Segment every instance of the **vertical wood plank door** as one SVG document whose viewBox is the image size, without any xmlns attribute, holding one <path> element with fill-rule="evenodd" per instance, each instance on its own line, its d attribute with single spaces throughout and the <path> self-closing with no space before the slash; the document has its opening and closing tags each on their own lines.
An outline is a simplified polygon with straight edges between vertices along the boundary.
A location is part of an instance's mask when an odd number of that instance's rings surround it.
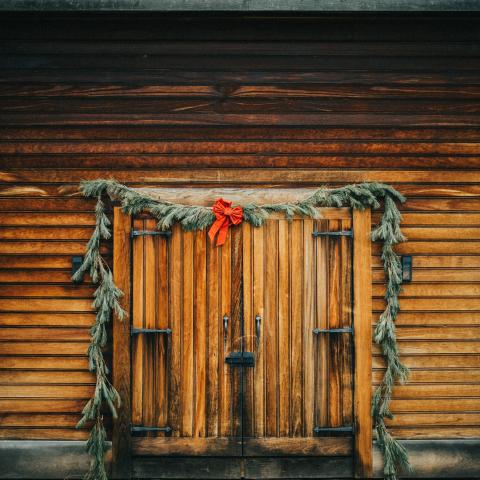
<svg viewBox="0 0 480 480">
<path fill-rule="evenodd" d="M 155 220 L 147 218 L 134 219 L 132 247 L 132 431 L 133 454 L 139 456 L 197 456 L 257 458 L 273 457 L 351 457 L 353 452 L 353 341 L 351 212 L 345 209 L 323 209 L 319 220 L 273 216 L 259 229 L 246 224 L 229 229 L 226 243 L 221 247 L 211 246 L 206 232 L 185 232 L 175 225 L 170 235 L 148 234 L 155 231 Z M 232 355 L 240 355 L 240 363 L 230 363 Z"/>
<path fill-rule="evenodd" d="M 239 317 L 235 287 L 234 263 L 239 247 L 240 237 L 230 235 L 222 248 L 212 248 L 205 232 L 185 232 L 176 225 L 170 235 L 152 235 L 147 233 L 156 230 L 155 219 L 134 219 L 133 228 L 139 235 L 133 237 L 132 366 L 132 419 L 133 453 L 139 455 L 241 455 L 240 373 L 226 365 L 223 359 L 241 344 L 239 318 L 232 318 L 235 313 Z"/>
<path fill-rule="evenodd" d="M 353 368 L 351 254 L 351 237 L 344 235 L 323 235 L 329 232 L 351 232 L 350 212 L 343 210 L 329 211 L 329 218 L 318 220 L 295 218 L 291 221 L 281 218 L 269 219 L 261 229 L 244 225 L 243 255 L 244 269 L 244 297 L 245 349 L 255 352 L 255 367 L 246 371 L 244 406 L 243 453 L 247 456 L 339 456 L 352 454 L 353 422 Z"/>
</svg>

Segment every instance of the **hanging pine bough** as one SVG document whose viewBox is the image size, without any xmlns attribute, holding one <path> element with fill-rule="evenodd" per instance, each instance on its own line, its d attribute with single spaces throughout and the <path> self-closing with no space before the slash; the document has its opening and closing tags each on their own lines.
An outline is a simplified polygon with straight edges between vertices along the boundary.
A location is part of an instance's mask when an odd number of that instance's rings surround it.
<svg viewBox="0 0 480 480">
<path fill-rule="evenodd" d="M 108 380 L 108 372 L 102 351 L 107 342 L 106 324 L 110 319 L 113 311 L 121 320 L 126 316 L 119 302 L 122 292 L 115 286 L 110 268 L 100 254 L 100 242 L 111 238 L 110 222 L 105 213 L 104 198 L 120 202 L 125 213 L 132 215 L 148 212 L 157 219 L 159 230 L 168 230 L 176 223 L 180 223 L 185 230 L 202 230 L 212 225 L 216 218 L 211 207 L 185 205 L 154 199 L 145 194 L 112 180 L 82 181 L 80 188 L 85 197 L 97 198 L 96 213 L 96 226 L 87 246 L 83 264 L 72 278 L 78 281 L 85 272 L 89 273 L 94 283 L 98 284 L 93 305 L 96 311 L 96 321 L 91 330 L 91 340 L 88 352 L 90 370 L 96 374 L 96 386 L 93 398 L 89 400 L 82 412 L 83 416 L 76 428 L 82 428 L 88 422 L 94 422 L 86 448 L 91 457 L 90 469 L 85 478 L 89 480 L 107 480 L 104 463 L 106 433 L 102 419 L 102 407 L 106 405 L 116 419 L 116 408 L 120 403 L 119 395 Z M 257 227 L 261 226 L 272 212 L 281 212 L 290 220 L 296 215 L 319 219 L 318 207 L 347 207 L 360 210 L 368 208 L 379 209 L 383 200 L 384 210 L 380 223 L 372 233 L 372 240 L 382 241 L 382 259 L 387 281 L 385 298 L 386 306 L 375 329 L 374 339 L 381 347 L 386 363 L 386 371 L 382 382 L 373 394 L 372 413 L 378 443 L 384 456 L 384 477 L 389 480 L 395 480 L 399 470 L 410 471 L 407 453 L 404 447 L 388 433 L 384 420 L 391 417 L 390 404 L 393 386 L 396 381 L 405 382 L 409 371 L 400 361 L 396 342 L 395 321 L 399 311 L 398 297 L 401 289 L 401 265 L 399 256 L 394 252 L 394 245 L 405 240 L 400 229 L 401 215 L 396 205 L 397 201 L 404 202 L 405 198 L 391 186 L 378 183 L 364 183 L 332 189 L 321 188 L 301 201 L 279 204 L 258 205 L 253 203 L 242 205 L 243 220 Z"/>
</svg>

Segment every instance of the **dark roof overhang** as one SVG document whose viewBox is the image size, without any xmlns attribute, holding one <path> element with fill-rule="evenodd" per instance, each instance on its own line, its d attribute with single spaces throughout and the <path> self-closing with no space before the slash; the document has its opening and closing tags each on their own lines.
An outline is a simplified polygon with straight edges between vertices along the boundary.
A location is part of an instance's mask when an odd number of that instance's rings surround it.
<svg viewBox="0 0 480 480">
<path fill-rule="evenodd" d="M 480 0 L 1 0 L 0 5 L 0 11 L 58 11 L 97 12 L 105 11 L 158 12 L 292 12 L 326 12 L 403 12 L 407 13 L 434 12 L 459 12 L 480 11 Z"/>
</svg>

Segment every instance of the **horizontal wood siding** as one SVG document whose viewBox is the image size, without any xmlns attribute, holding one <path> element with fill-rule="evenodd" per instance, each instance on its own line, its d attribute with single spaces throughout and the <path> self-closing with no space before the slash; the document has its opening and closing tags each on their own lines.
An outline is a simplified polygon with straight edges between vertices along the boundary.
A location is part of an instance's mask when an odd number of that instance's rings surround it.
<svg viewBox="0 0 480 480">
<path fill-rule="evenodd" d="M 225 19 L 219 25 L 210 19 L 178 23 L 144 18 L 140 23 L 117 20 L 72 21 L 51 17 L 45 24 L 9 18 L 0 29 L 0 408 L 0 439 L 85 439 L 88 431 L 73 429 L 82 406 L 93 391 L 94 377 L 88 373 L 85 353 L 94 316 L 91 307 L 93 288 L 88 277 L 80 287 L 69 283 L 71 256 L 82 254 L 94 223 L 93 202 L 80 198 L 77 187 L 79 180 L 112 177 L 133 186 L 315 186 L 370 181 L 389 182 L 410 198 L 402 208 L 408 242 L 397 251 L 413 255 L 413 282 L 404 288 L 397 326 L 400 352 L 412 372 L 411 382 L 394 390 L 392 433 L 403 438 L 480 437 L 480 70 L 478 26 L 472 19 L 417 21 L 290 20 L 277 23 L 259 19 L 243 22 Z M 373 324 L 383 308 L 384 287 L 379 245 L 373 245 Z M 384 365 L 375 347 L 373 381 L 378 384 Z"/>
</svg>

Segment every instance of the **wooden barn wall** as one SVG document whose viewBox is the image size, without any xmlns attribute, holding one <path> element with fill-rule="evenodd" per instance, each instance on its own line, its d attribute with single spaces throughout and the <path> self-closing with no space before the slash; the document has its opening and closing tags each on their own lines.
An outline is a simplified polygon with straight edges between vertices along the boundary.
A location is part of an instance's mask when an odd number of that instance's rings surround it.
<svg viewBox="0 0 480 480">
<path fill-rule="evenodd" d="M 403 208 L 404 230 L 409 239 L 397 252 L 413 255 L 413 282 L 404 288 L 397 330 L 401 355 L 413 372 L 409 384 L 395 388 L 392 407 L 396 417 L 390 423 L 393 434 L 404 439 L 480 437 L 480 50 L 478 21 L 474 18 L 434 19 L 387 18 L 286 19 L 188 19 L 141 17 L 16 18 L 4 15 L 0 31 L 0 389 L 0 439 L 86 439 L 87 431 L 73 429 L 85 401 L 92 394 L 94 378 L 87 371 L 86 353 L 93 316 L 91 307 L 93 288 L 88 280 L 78 287 L 70 283 L 71 256 L 82 254 L 94 223 L 94 203 L 78 197 L 78 181 L 110 176 L 131 185 L 313 186 L 372 181 L 391 183 L 409 198 Z M 373 323 L 383 308 L 384 279 L 379 256 L 380 245 L 374 245 Z M 373 382 L 381 379 L 382 362 L 375 347 Z"/>
</svg>

